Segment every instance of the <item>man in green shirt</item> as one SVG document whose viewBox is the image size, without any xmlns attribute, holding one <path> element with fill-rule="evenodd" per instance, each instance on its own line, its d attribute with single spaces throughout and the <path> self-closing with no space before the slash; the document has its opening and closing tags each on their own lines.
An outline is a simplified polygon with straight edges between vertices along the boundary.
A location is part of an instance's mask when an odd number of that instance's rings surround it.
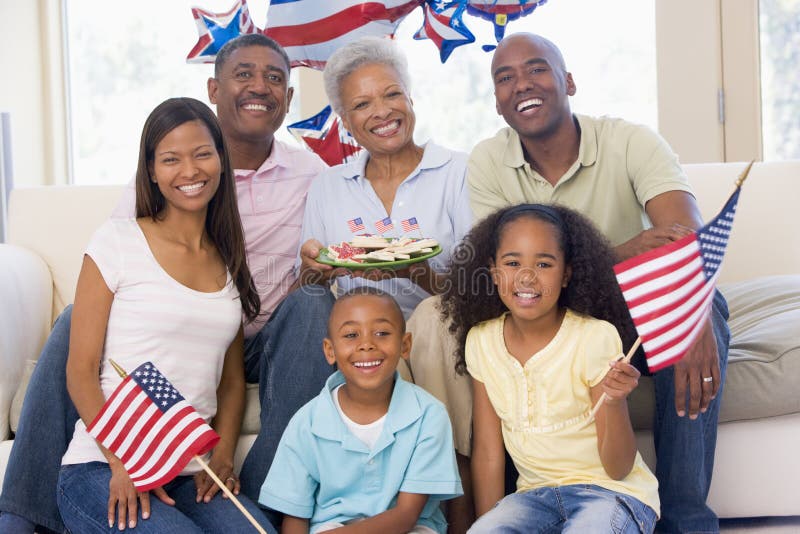
<svg viewBox="0 0 800 534">
<path fill-rule="evenodd" d="M 572 74 L 567 72 L 561 52 L 552 42 L 533 34 L 514 34 L 500 42 L 493 57 L 492 72 L 497 110 L 509 125 L 492 138 L 479 143 L 471 153 L 468 175 L 473 210 L 478 220 L 501 206 L 526 202 L 557 203 L 576 209 L 587 215 L 610 240 L 621 261 L 680 238 L 703 225 L 697 204 L 675 154 L 660 136 L 648 128 L 617 119 L 573 115 L 568 98 L 577 92 Z M 705 502 L 711 481 L 719 407 L 728 351 L 727 305 L 718 291 L 709 323 L 686 356 L 675 365 L 654 374 L 656 389 L 656 426 L 654 430 L 662 514 L 658 527 L 663 532 L 718 532 L 718 518 Z"/>
</svg>

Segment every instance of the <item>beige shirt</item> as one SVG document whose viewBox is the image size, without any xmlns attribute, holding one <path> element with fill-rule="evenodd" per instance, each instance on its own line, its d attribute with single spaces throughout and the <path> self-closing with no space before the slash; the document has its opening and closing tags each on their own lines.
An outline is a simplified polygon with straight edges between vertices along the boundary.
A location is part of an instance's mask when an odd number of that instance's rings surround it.
<svg viewBox="0 0 800 534">
<path fill-rule="evenodd" d="M 504 128 L 494 137 L 480 142 L 471 153 L 468 169 L 471 204 L 477 221 L 501 207 L 523 203 L 560 204 L 578 211 L 589 217 L 614 246 L 624 243 L 642 231 L 652 226 L 644 210 L 645 204 L 656 195 L 675 190 L 691 192 L 687 177 L 680 166 L 677 158 L 664 139 L 648 128 L 619 119 L 604 117 L 596 118 L 576 114 L 581 136 L 578 159 L 553 187 L 525 161 L 520 138 L 512 128 Z"/>
<path fill-rule="evenodd" d="M 620 481 L 611 479 L 603 468 L 598 449 L 596 424 L 584 425 L 592 409 L 590 389 L 601 382 L 609 368 L 608 362 L 621 354 L 621 342 L 616 330 L 610 323 L 568 311 L 559 330 L 549 344 L 529 359 L 523 367 L 508 351 L 502 333 L 506 315 L 477 325 L 470 330 L 466 343 L 466 362 L 470 376 L 484 384 L 492 405 L 501 421 L 504 444 L 519 473 L 517 491 L 576 484 L 592 484 L 634 497 L 659 512 L 658 482 L 637 451 L 632 472 Z"/>
</svg>

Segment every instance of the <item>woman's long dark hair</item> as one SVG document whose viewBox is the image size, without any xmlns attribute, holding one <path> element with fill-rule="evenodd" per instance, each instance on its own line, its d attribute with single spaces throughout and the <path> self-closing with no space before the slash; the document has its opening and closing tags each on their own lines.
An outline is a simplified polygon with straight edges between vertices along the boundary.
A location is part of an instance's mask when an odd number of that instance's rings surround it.
<svg viewBox="0 0 800 534">
<path fill-rule="evenodd" d="M 449 330 L 457 337 L 456 370 L 461 374 L 466 372 L 464 351 L 467 334 L 471 328 L 481 322 L 498 317 L 508 310 L 501 300 L 491 277 L 490 266 L 494 261 L 503 230 L 509 223 L 522 217 L 530 217 L 547 223 L 553 227 L 567 265 L 571 266 L 572 272 L 568 285 L 560 293 L 558 304 L 583 314 L 607 321 L 616 326 L 626 348 L 632 345 L 637 336 L 613 271 L 616 261 L 612 248 L 606 239 L 587 218 L 571 209 L 555 205 L 524 204 L 498 210 L 475 225 L 455 250 L 445 292 L 442 296 L 442 316 L 449 324 Z"/>
<path fill-rule="evenodd" d="M 260 312 L 260 299 L 248 268 L 242 226 L 237 204 L 233 172 L 226 144 L 216 117 L 208 106 L 195 98 L 170 98 L 159 105 L 148 116 L 142 132 L 136 177 L 136 217 L 150 217 L 154 222 L 162 218 L 165 200 L 157 184 L 152 179 L 150 171 L 153 167 L 156 147 L 163 138 L 178 126 L 191 121 L 201 121 L 211 134 L 221 161 L 221 173 L 219 187 L 209 203 L 205 224 L 206 232 L 222 258 L 239 292 L 244 316 L 251 322 Z"/>
</svg>

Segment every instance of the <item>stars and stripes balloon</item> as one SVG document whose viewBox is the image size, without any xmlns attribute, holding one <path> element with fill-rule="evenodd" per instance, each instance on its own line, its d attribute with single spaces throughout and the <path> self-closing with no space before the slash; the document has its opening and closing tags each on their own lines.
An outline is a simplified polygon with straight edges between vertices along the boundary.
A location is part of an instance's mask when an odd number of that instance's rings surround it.
<svg viewBox="0 0 800 534">
<path fill-rule="evenodd" d="M 375 0 L 369 1 L 343 0 L 268 0 L 267 20 L 263 33 L 279 42 L 288 54 L 292 67 L 304 66 L 322 70 L 332 52 L 344 45 L 363 36 L 391 37 L 405 17 L 420 6 L 424 11 L 423 26 L 414 34 L 414 39 L 430 39 L 439 50 L 441 62 L 445 63 L 456 47 L 475 42 L 475 38 L 464 20 L 464 13 L 489 20 L 493 23 L 497 42 L 503 38 L 508 23 L 532 12 L 548 0 Z M 241 34 L 260 32 L 251 19 L 245 0 L 237 0 L 229 12 L 215 14 L 197 7 L 191 8 L 199 34 L 199 40 L 187 57 L 188 63 L 213 63 L 218 51 L 227 41 Z M 492 45 L 482 47 L 487 51 L 493 49 Z"/>
<path fill-rule="evenodd" d="M 475 38 L 466 26 L 463 20 L 463 15 L 466 8 L 466 0 L 453 1 L 433 0 L 427 0 L 423 7 L 424 11 L 423 25 L 414 36 L 415 39 L 431 39 L 439 49 L 441 62 L 445 63 L 452 52 L 456 47 L 474 42 Z"/>
<path fill-rule="evenodd" d="M 245 0 L 237 0 L 233 6 L 228 12 L 217 14 L 192 6 L 192 12 L 197 28 L 199 36 L 198 41 L 186 58 L 187 63 L 213 63 L 220 48 L 228 41 L 242 34 L 259 33 L 260 31 L 253 23 Z"/>
<path fill-rule="evenodd" d="M 392 36 L 402 20 L 422 3 L 422 0 L 385 0 L 365 2 L 354 0 L 272 0 L 267 12 L 267 23 L 264 33 L 278 42 L 284 47 L 291 61 L 291 66 L 305 66 L 322 70 L 333 51 L 350 42 L 364 36 Z"/>
<path fill-rule="evenodd" d="M 494 32 L 497 43 L 504 37 L 506 27 L 508 22 L 516 20 L 521 17 L 530 14 L 540 5 L 544 4 L 548 0 L 467 0 L 467 10 L 469 14 L 491 21 L 494 25 Z M 484 50 L 491 50 L 495 46 L 483 46 Z"/>
<path fill-rule="evenodd" d="M 361 148 L 349 132 L 342 126 L 339 118 L 332 110 L 330 106 L 326 106 L 322 111 L 311 117 L 291 124 L 286 127 L 293 135 L 297 139 L 311 150 L 319 155 L 330 167 L 352 160 Z"/>
</svg>

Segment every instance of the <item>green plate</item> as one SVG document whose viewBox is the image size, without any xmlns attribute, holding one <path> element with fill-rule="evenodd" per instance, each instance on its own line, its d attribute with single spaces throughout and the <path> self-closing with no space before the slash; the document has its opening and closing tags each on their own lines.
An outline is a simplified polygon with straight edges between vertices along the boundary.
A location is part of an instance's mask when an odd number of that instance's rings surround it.
<svg viewBox="0 0 800 534">
<path fill-rule="evenodd" d="M 440 245 L 436 245 L 430 253 L 404 260 L 400 260 L 389 262 L 375 262 L 355 263 L 341 262 L 334 260 L 328 256 L 328 248 L 323 248 L 316 260 L 317 262 L 335 267 L 341 267 L 353 270 L 364 270 L 372 268 L 387 269 L 400 269 L 413 264 L 424 261 L 440 254 L 442 250 Z"/>
</svg>

